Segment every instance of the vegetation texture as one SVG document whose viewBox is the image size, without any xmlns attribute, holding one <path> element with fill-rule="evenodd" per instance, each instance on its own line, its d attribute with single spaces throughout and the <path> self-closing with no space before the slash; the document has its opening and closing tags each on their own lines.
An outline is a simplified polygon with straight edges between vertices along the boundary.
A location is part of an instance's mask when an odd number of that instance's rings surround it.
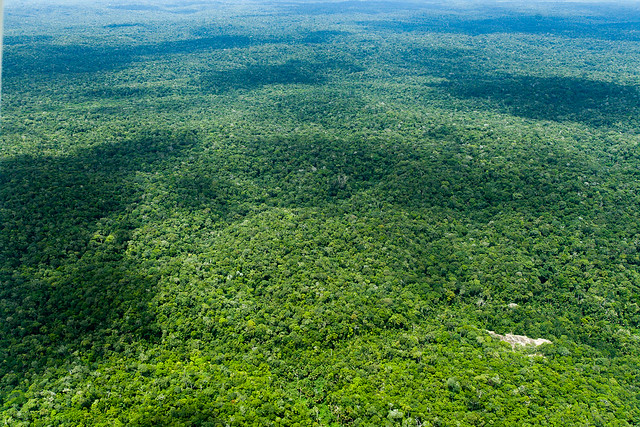
<svg viewBox="0 0 640 427">
<path fill-rule="evenodd" d="M 372 2 L 141 2 L 80 3 L 15 2 L 7 11 L 0 161 L 0 423 L 12 426 L 308 426 L 540 426 L 640 426 L 640 11 L 629 6 L 571 3 L 543 6 L 499 2 L 491 6 Z M 487 331 L 551 341 L 536 347 L 513 347 Z"/>
</svg>

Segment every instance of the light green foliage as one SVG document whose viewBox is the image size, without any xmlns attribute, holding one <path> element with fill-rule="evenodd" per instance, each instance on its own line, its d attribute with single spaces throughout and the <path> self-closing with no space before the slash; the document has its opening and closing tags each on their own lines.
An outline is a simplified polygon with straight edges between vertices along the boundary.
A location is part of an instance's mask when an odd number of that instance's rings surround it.
<svg viewBox="0 0 640 427">
<path fill-rule="evenodd" d="M 0 150 L 0 420 L 7 425 L 257 425 L 363 425 L 388 426 L 579 425 L 624 426 L 640 424 L 638 393 L 640 300 L 639 70 L 640 46 L 635 29 L 638 12 L 601 6 L 505 6 L 477 10 L 398 4 L 391 8 L 367 2 L 212 5 L 139 4 L 8 9 L 2 139 Z M 486 330 L 552 340 L 536 348 L 515 348 L 490 336 Z"/>
</svg>

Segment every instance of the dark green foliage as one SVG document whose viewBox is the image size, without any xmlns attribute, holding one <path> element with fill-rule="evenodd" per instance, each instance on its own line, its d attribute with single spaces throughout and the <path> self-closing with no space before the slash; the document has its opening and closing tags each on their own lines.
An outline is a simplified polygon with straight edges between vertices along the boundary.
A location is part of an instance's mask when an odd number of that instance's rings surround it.
<svg viewBox="0 0 640 427">
<path fill-rule="evenodd" d="M 290 61 L 280 65 L 250 66 L 245 68 L 217 73 L 203 77 L 200 83 L 203 89 L 215 92 L 233 89 L 253 89 L 275 84 L 318 84 L 322 83 L 324 79 L 320 73 L 321 64 L 310 64 L 299 61 Z"/>
<path fill-rule="evenodd" d="M 640 226 L 638 46 L 634 27 L 637 11 L 594 5 L 537 6 L 515 5 L 456 10 L 439 4 L 361 2 L 217 5 L 194 2 L 122 5 L 9 8 L 0 166 L 0 420 L 7 425 L 260 425 L 482 426 L 487 425 L 639 425 L 638 376 L 640 372 Z M 489 330 L 551 340 L 537 347 L 515 347 L 490 336 Z"/>
<path fill-rule="evenodd" d="M 17 51 L 10 51 L 7 57 L 7 68 L 10 73 L 15 72 L 16 76 L 25 77 L 34 74 L 43 74 L 49 76 L 57 74 L 87 73 L 102 72 L 125 67 L 148 56 L 171 54 L 186 54 L 217 49 L 226 49 L 247 46 L 262 42 L 242 36 L 218 35 L 220 36 L 161 42 L 153 45 L 119 46 L 108 45 L 100 46 L 72 45 L 58 45 L 50 43 L 21 43 L 21 49 Z"/>
</svg>

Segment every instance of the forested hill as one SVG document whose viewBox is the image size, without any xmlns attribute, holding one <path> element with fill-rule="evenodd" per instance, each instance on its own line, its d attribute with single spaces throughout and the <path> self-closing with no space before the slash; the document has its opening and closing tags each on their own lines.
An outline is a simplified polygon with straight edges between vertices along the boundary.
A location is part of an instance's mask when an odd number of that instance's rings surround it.
<svg viewBox="0 0 640 427">
<path fill-rule="evenodd" d="M 437 2 L 140 2 L 17 2 L 7 5 L 0 161 L 0 423 L 12 426 L 344 426 L 640 426 L 640 148 L 640 10 L 632 3 L 458 3 L 456 7 Z M 550 341 L 539 346 L 513 347 L 495 336 L 511 333 Z"/>
</svg>

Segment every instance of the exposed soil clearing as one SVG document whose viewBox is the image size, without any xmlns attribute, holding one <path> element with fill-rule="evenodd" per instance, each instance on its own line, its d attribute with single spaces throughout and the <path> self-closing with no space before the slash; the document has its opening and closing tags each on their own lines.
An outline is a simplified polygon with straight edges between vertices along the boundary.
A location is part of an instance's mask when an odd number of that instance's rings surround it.
<svg viewBox="0 0 640 427">
<path fill-rule="evenodd" d="M 546 339 L 541 338 L 537 339 L 533 339 L 526 336 L 520 335 L 507 334 L 503 335 L 498 334 L 493 331 L 487 331 L 489 335 L 495 338 L 497 338 L 508 343 L 515 349 L 516 345 L 523 346 L 531 345 L 538 346 L 546 343 L 551 344 L 552 342 Z"/>
</svg>

